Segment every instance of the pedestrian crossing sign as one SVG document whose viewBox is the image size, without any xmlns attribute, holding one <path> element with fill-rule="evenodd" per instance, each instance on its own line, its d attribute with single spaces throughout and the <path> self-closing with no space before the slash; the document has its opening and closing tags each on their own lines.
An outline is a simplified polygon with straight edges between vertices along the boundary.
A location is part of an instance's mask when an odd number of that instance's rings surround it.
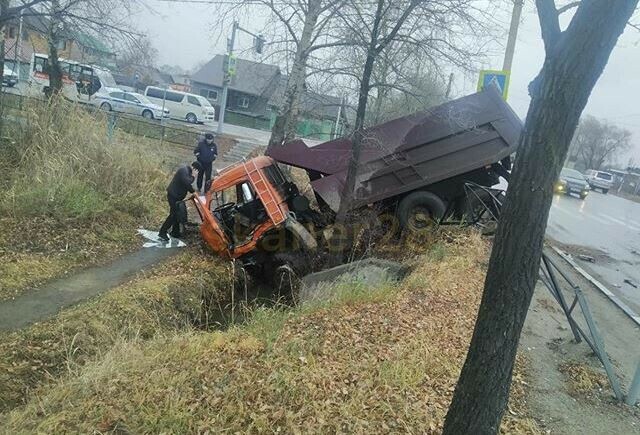
<svg viewBox="0 0 640 435">
<path fill-rule="evenodd" d="M 507 99 L 509 83 L 510 73 L 509 71 L 491 70 L 481 70 L 480 73 L 477 90 L 480 91 L 484 90 L 488 86 L 495 86 L 501 95 L 505 101 Z"/>
</svg>

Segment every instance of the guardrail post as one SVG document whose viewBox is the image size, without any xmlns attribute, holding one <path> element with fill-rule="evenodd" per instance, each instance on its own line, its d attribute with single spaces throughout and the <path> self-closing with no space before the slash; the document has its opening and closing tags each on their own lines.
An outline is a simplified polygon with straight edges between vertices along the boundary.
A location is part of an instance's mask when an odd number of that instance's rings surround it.
<svg viewBox="0 0 640 435">
<path fill-rule="evenodd" d="M 588 305 L 581 289 L 577 285 L 574 289 L 580 306 L 593 339 L 594 344 L 597 350 L 598 356 L 604 367 L 617 400 L 622 402 L 623 398 L 621 389 L 613 367 L 604 347 L 604 343 L 595 324 Z"/>
<path fill-rule="evenodd" d="M 626 400 L 626 404 L 630 406 L 635 406 L 638 398 L 638 394 L 640 393 L 640 360 L 638 365 L 627 396 Z"/>
<path fill-rule="evenodd" d="M 107 136 L 109 141 L 112 141 L 116 124 L 116 119 L 115 114 L 111 113 L 109 113 L 107 119 Z"/>
</svg>

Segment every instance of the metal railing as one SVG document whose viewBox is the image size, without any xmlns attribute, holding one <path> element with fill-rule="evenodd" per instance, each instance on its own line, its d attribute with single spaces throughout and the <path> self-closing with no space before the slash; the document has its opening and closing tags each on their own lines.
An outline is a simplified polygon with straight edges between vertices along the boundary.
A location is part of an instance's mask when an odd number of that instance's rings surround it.
<svg viewBox="0 0 640 435">
<path fill-rule="evenodd" d="M 196 143 L 200 133 L 197 129 L 171 124 L 158 120 L 149 120 L 139 116 L 118 112 L 103 112 L 93 106 L 84 104 L 77 105 L 95 116 L 98 122 L 106 114 L 106 134 L 111 138 L 117 129 L 130 134 L 169 143 L 191 147 Z M 10 93 L 2 92 L 3 111 L 7 112 L 7 108 L 11 113 L 10 121 L 20 117 L 20 113 L 25 111 L 27 107 L 32 106 L 45 105 L 46 101 L 39 99 Z"/>
</svg>

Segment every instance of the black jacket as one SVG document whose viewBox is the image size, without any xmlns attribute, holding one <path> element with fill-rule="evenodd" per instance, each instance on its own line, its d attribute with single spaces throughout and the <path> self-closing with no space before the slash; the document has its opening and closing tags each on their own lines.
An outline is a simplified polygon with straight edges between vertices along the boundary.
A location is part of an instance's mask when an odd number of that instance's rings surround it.
<svg viewBox="0 0 640 435">
<path fill-rule="evenodd" d="M 193 193 L 194 189 L 192 185 L 194 178 L 192 174 L 192 168 L 189 166 L 183 166 L 177 170 L 172 179 L 167 189 L 168 194 L 174 198 L 178 200 L 182 200 L 186 196 L 187 192 Z"/>
<path fill-rule="evenodd" d="M 207 164 L 212 162 L 216 159 L 217 155 L 217 145 L 214 143 L 208 144 L 205 139 L 199 141 L 194 150 L 194 154 L 196 155 L 198 161 L 202 162 Z"/>
</svg>

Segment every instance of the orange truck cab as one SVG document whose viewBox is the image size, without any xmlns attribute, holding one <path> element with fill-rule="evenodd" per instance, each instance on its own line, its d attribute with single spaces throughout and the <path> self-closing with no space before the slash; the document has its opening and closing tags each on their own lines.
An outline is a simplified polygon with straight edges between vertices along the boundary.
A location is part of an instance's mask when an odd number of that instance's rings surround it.
<svg viewBox="0 0 640 435">
<path fill-rule="evenodd" d="M 296 186 L 286 178 L 273 159 L 264 155 L 225 168 L 213 179 L 204 197 L 194 197 L 193 201 L 202 221 L 200 231 L 204 241 L 216 254 L 228 259 L 240 259 L 248 263 L 262 262 L 261 257 L 288 250 L 294 245 L 306 250 L 314 250 L 317 246 L 316 240 L 303 224 L 311 222 L 309 203 L 307 199 L 300 194 Z"/>
</svg>

